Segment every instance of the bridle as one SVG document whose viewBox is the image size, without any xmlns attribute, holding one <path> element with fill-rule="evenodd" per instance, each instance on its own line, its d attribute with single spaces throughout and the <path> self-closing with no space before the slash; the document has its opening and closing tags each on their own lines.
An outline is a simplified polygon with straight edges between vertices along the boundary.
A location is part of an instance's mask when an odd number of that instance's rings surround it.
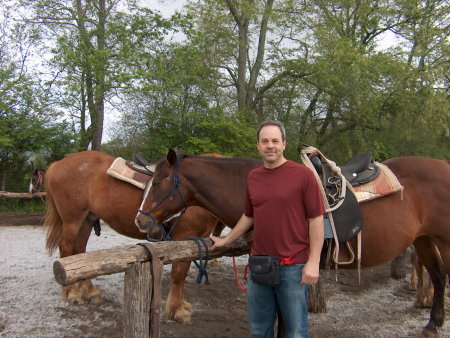
<svg viewBox="0 0 450 338">
<path fill-rule="evenodd" d="M 175 193 L 179 193 L 178 194 L 183 203 L 183 208 L 179 215 L 177 220 L 170 225 L 168 231 L 166 231 L 164 224 L 169 222 L 173 217 L 173 216 L 164 222 L 158 223 L 161 231 L 162 237 L 165 240 L 171 240 L 171 233 L 179 221 L 181 216 L 186 212 L 187 206 L 186 202 L 181 192 L 178 188 L 180 184 L 180 179 L 178 175 L 179 165 L 180 161 L 177 156 L 175 167 L 175 172 L 173 176 L 173 182 L 172 187 L 168 193 L 149 211 L 146 211 L 142 209 L 138 209 L 138 213 L 141 213 L 147 216 L 151 216 L 150 214 L 155 210 L 166 200 L 172 197 Z M 153 179 L 148 183 L 153 185 Z M 147 238 L 151 241 L 152 239 Z"/>
<path fill-rule="evenodd" d="M 43 180 L 43 176 L 40 169 L 36 169 L 36 173 L 38 173 L 33 177 L 32 182 L 33 190 L 38 184 L 39 186 L 37 192 L 40 192 L 42 187 Z"/>
</svg>

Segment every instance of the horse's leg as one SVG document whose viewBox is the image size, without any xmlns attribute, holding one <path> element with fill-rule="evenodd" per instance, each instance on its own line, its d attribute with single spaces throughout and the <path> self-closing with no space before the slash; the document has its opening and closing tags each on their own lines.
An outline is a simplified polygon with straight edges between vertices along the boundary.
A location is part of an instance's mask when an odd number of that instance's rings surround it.
<svg viewBox="0 0 450 338">
<path fill-rule="evenodd" d="M 416 255 L 416 258 L 414 264 L 414 270 L 416 271 L 417 277 L 417 286 L 415 306 L 420 308 L 421 307 L 426 307 L 425 305 L 424 284 L 424 267 L 422 263 L 420 261 Z"/>
<path fill-rule="evenodd" d="M 79 234 L 80 228 L 80 222 L 76 221 L 70 222 L 63 222 L 61 238 L 59 242 L 60 257 L 63 258 L 74 254 L 75 244 Z M 73 284 L 62 287 L 63 294 L 71 304 L 77 305 L 78 304 L 84 304 L 84 301 L 82 293 L 78 286 L 78 282 Z"/>
<path fill-rule="evenodd" d="M 191 321 L 192 305 L 184 299 L 184 287 L 185 279 L 190 268 L 191 262 L 177 262 L 172 264 L 171 277 L 172 281 L 165 308 L 165 312 L 168 317 L 180 323 L 187 323 Z"/>
<path fill-rule="evenodd" d="M 411 253 L 410 257 L 411 265 L 411 270 L 410 283 L 408 287 L 409 289 L 414 291 L 417 290 L 417 278 L 418 278 L 417 274 L 416 265 L 417 255 L 414 248 L 411 248 Z"/>
<path fill-rule="evenodd" d="M 425 306 L 431 308 L 433 303 L 434 289 L 432 281 L 430 277 L 429 276 L 428 281 L 426 296 L 426 299 Z"/>
<path fill-rule="evenodd" d="M 98 218 L 91 214 L 84 221 L 75 244 L 74 252 L 73 255 L 86 252 L 86 248 L 87 244 L 89 238 L 93 227 L 95 223 L 99 222 Z M 76 283 L 78 289 L 81 293 L 83 300 L 87 300 L 91 303 L 98 304 L 102 302 L 101 291 L 95 287 L 90 279 L 87 279 Z"/>
<path fill-rule="evenodd" d="M 445 288 L 446 274 L 441 260 L 439 256 L 439 253 L 429 237 L 419 237 L 414 242 L 414 244 L 418 258 L 426 268 L 433 283 L 435 291 L 433 298 L 433 303 L 430 314 L 430 320 L 422 332 L 423 336 L 433 337 L 437 337 L 437 327 L 441 327 L 443 325 L 445 316 L 444 302 L 445 298 Z"/>
<path fill-rule="evenodd" d="M 85 252 L 87 243 L 93 224 L 94 218 L 89 214 L 84 221 L 75 220 L 71 222 L 63 222 L 63 229 L 60 242 L 59 241 L 60 256 L 61 258 Z M 77 304 L 84 304 L 87 299 L 95 303 L 100 301 L 100 291 L 95 288 L 90 280 L 85 280 L 62 287 L 64 296 L 68 299 L 69 303 L 76 305 Z"/>
<path fill-rule="evenodd" d="M 189 262 L 178 262 L 172 264 L 172 270 L 171 275 L 172 281 L 165 307 L 165 312 L 168 317 L 180 323 L 186 323 L 191 321 L 192 305 L 184 299 L 184 285 L 191 263 Z M 173 233 L 173 239 L 178 240 L 195 237 L 203 237 L 211 234 L 219 221 L 209 213 L 197 207 L 187 208 L 187 212 L 183 215 Z"/>
</svg>

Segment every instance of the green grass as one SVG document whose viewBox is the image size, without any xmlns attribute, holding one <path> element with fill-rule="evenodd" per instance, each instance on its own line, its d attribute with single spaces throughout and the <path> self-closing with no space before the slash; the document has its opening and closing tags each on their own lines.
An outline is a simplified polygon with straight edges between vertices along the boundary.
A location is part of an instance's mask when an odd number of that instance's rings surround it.
<svg viewBox="0 0 450 338">
<path fill-rule="evenodd" d="M 0 212 L 7 212 L 30 213 L 44 213 L 46 210 L 46 206 L 44 202 L 40 199 L 12 199 L 0 198 Z"/>
</svg>

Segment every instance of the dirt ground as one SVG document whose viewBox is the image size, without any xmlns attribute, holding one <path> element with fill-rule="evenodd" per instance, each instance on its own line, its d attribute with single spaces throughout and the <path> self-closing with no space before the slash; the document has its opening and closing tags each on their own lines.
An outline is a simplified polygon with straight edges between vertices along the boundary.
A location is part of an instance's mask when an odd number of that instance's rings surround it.
<svg viewBox="0 0 450 338">
<path fill-rule="evenodd" d="M 58 255 L 49 256 L 45 250 L 45 234 L 40 226 L 43 214 L 0 214 L 0 337 L 121 337 L 122 321 L 123 274 L 97 277 L 93 283 L 103 291 L 104 302 L 99 305 L 88 304 L 76 306 L 69 305 L 61 296 L 59 288 L 53 277 L 52 266 Z M 319 338 L 326 337 L 420 337 L 421 329 L 428 321 L 430 309 L 418 309 L 413 306 L 415 294 L 407 289 L 408 277 L 399 281 L 390 278 L 389 263 L 376 268 L 362 270 L 362 285 L 358 285 L 357 271 L 338 270 L 336 279 L 335 270 L 322 273 L 327 302 L 327 313 L 310 314 L 310 336 Z M 233 274 L 231 258 L 220 258 L 220 265 L 208 269 L 210 285 L 196 284 L 197 270 L 192 267 L 186 283 L 186 299 L 192 303 L 194 310 L 192 323 L 181 325 L 162 317 L 161 338 L 178 337 L 221 338 L 248 337 L 245 293 L 237 287 Z M 91 236 L 88 251 L 136 243 L 136 240 L 118 235 L 107 226 L 103 226 L 101 237 Z M 165 296 L 170 282 L 170 266 L 165 266 L 163 282 Z M 440 337 L 450 337 L 450 321 L 448 320 L 440 331 Z M 242 273 L 247 258 L 238 256 L 238 269 Z M 447 295 L 446 313 L 448 318 L 450 312 L 449 299 Z"/>
</svg>

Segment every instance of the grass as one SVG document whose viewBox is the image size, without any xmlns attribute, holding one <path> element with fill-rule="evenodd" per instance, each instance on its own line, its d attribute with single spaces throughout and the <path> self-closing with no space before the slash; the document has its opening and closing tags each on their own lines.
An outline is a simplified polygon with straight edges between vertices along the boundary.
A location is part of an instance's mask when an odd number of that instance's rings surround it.
<svg viewBox="0 0 450 338">
<path fill-rule="evenodd" d="M 46 206 L 44 202 L 40 199 L 12 199 L 0 198 L 0 212 L 6 212 L 29 213 L 44 213 L 46 210 Z"/>
</svg>

